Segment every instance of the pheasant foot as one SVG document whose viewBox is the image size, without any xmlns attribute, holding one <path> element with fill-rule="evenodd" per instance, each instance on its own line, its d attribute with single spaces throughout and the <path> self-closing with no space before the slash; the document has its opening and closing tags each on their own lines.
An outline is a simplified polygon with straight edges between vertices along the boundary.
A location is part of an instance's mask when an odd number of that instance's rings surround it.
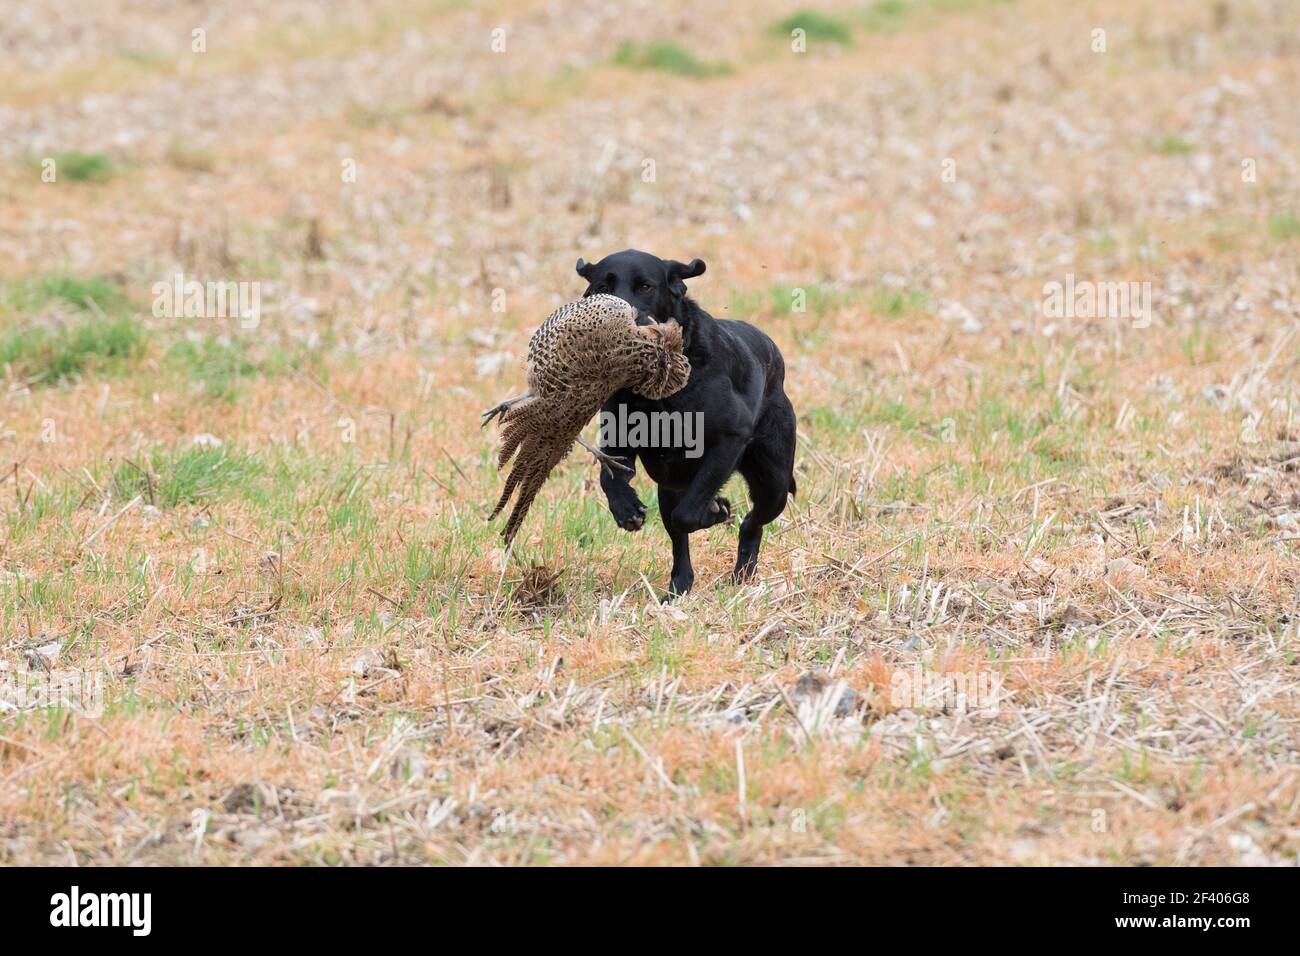
<svg viewBox="0 0 1300 956">
<path fill-rule="evenodd" d="M 492 408 L 482 413 L 482 418 L 481 427 L 485 427 L 490 422 L 497 416 L 501 416 L 501 421 L 504 421 L 506 414 L 511 407 L 527 398 L 531 397 L 531 392 L 526 392 L 518 396 L 505 400 Z"/>
<path fill-rule="evenodd" d="M 580 437 L 576 441 L 592 454 L 601 465 L 603 471 L 609 473 L 612 477 L 613 469 L 618 469 L 632 474 L 634 469 L 625 464 L 619 459 L 609 455 L 588 443 Z"/>
</svg>

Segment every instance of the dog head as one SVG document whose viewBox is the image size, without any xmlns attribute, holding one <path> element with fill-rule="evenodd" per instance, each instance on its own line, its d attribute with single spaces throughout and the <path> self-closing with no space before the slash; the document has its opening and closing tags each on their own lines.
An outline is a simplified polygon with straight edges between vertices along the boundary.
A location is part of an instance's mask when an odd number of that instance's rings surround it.
<svg viewBox="0 0 1300 956">
<path fill-rule="evenodd" d="M 705 263 L 697 258 L 686 264 L 673 260 L 665 260 L 637 250 L 626 250 L 607 256 L 595 264 L 587 264 L 580 257 L 576 264 L 576 272 L 589 283 L 583 297 L 599 293 L 611 294 L 625 300 L 638 310 L 637 324 L 645 325 L 653 321 L 684 320 L 682 305 L 687 293 L 684 280 L 701 275 L 705 270 Z"/>
</svg>

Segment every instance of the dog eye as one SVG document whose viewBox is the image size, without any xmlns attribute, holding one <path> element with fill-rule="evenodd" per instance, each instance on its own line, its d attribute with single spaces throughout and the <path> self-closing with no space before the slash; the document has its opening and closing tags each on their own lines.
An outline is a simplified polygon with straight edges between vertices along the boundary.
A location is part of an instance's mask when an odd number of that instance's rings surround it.
<svg viewBox="0 0 1300 956">
<path fill-rule="evenodd" d="M 650 283 L 645 281 L 639 281 L 635 287 L 635 291 L 639 293 L 651 291 L 652 287 Z"/>
</svg>

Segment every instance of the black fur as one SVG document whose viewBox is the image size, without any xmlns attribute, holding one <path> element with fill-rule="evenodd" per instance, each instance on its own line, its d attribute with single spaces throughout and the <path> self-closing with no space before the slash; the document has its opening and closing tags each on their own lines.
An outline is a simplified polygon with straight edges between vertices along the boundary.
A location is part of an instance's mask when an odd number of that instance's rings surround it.
<svg viewBox="0 0 1300 956">
<path fill-rule="evenodd" d="M 688 534 L 729 520 L 732 506 L 717 493 L 736 470 L 748 484 L 753 508 L 741 523 L 735 581 L 745 580 L 755 572 L 763 527 L 781 514 L 795 489 L 793 467 L 796 436 L 795 412 L 784 391 L 784 361 L 774 342 L 758 328 L 740 320 L 716 320 L 688 297 L 684 280 L 703 274 L 706 265 L 698 258 L 687 264 L 628 249 L 589 265 L 579 258 L 576 271 L 589 283 L 583 297 L 604 292 L 623 298 L 643 313 L 638 322 L 676 320 L 683 328 L 684 349 L 692 367 L 686 388 L 663 401 L 651 401 L 625 390 L 614 395 L 603 409 L 617 414 L 619 404 L 631 411 L 703 412 L 703 455 L 692 459 L 680 448 L 627 448 L 603 446 L 603 450 L 634 467 L 637 456 L 650 478 L 656 482 L 661 516 L 672 542 L 673 561 L 669 594 L 685 594 L 693 583 Z M 620 527 L 633 532 L 643 526 L 646 510 L 629 482 L 633 473 L 605 469 L 600 480 L 612 514 Z"/>
</svg>

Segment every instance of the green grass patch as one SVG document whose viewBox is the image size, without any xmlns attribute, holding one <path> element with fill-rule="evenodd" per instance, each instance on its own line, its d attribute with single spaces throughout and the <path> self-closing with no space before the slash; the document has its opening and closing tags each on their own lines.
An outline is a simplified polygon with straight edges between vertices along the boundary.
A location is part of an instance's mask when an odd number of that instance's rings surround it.
<svg viewBox="0 0 1300 956">
<path fill-rule="evenodd" d="M 129 461 L 119 466 L 112 477 L 115 495 L 125 500 L 140 495 L 148 503 L 161 508 L 170 508 L 182 504 L 191 504 L 223 496 L 236 486 L 245 486 L 263 472 L 263 465 L 256 457 L 224 447 L 195 447 L 181 451 L 155 450 L 145 462 Z"/>
<path fill-rule="evenodd" d="M 1011 0 L 878 0 L 866 6 L 857 19 L 865 30 L 877 33 L 890 33 L 899 31 L 918 18 L 924 23 L 932 22 L 933 15 L 977 13 L 987 8 L 1007 3 Z"/>
<path fill-rule="evenodd" d="M 39 328 L 11 331 L 0 336 L 0 364 L 9 366 L 34 383 L 55 384 L 92 368 L 105 367 L 138 354 L 142 347 L 141 325 L 131 319 L 123 317 L 114 319 L 90 319 L 54 330 Z"/>
<path fill-rule="evenodd" d="M 1295 238 L 1300 237 L 1300 217 L 1292 212 L 1283 213 L 1270 215 L 1268 222 L 1268 231 L 1271 238 L 1277 241 L 1284 241 Z"/>
<path fill-rule="evenodd" d="M 231 399 L 237 394 L 242 380 L 257 375 L 259 371 L 258 366 L 248 357 L 242 344 L 237 342 L 223 343 L 210 336 L 200 342 L 181 341 L 170 348 L 166 354 L 165 361 L 181 368 L 194 380 L 200 383 L 205 394 L 213 399 Z"/>
<path fill-rule="evenodd" d="M 1191 142 L 1176 134 L 1166 134 L 1154 144 L 1155 151 L 1163 155 L 1178 156 L 1191 154 L 1195 148 Z"/>
<path fill-rule="evenodd" d="M 129 358 L 139 352 L 142 341 L 139 324 L 132 319 L 88 319 L 74 325 L 67 325 L 57 330 L 39 329 L 24 329 L 4 334 L 0 339 L 0 363 L 17 369 L 19 375 L 44 384 L 55 384 L 93 367 L 103 367 L 119 359 Z"/>
<path fill-rule="evenodd" d="M 587 87 L 593 71 L 590 67 L 579 67 L 564 65 L 552 74 L 540 78 L 532 75 L 505 75 L 483 86 L 466 106 L 471 113 L 477 104 L 484 109 L 493 109 L 506 105 L 541 111 L 560 106 L 581 95 Z M 439 117 L 435 114 L 434 121 L 438 123 Z"/>
<path fill-rule="evenodd" d="M 136 320 L 125 313 L 130 307 L 128 299 L 119 287 L 102 278 L 81 279 L 69 276 L 54 275 L 11 283 L 0 296 L 0 313 L 25 313 L 37 311 L 54 302 L 63 302 L 89 314 L 67 322 L 12 328 L 0 333 L 0 363 L 33 382 L 54 384 L 91 369 L 111 366 L 136 356 L 143 349 L 144 329 Z"/>
<path fill-rule="evenodd" d="M 52 157 L 55 163 L 55 181 L 64 180 L 75 182 L 102 182 L 110 179 L 115 170 L 113 163 L 107 156 L 101 153 L 86 153 L 78 151 L 67 151 L 56 153 Z"/>
<path fill-rule="evenodd" d="M 886 426 L 897 428 L 901 432 L 911 432 L 925 427 L 929 414 L 927 402 L 909 405 L 899 399 L 872 392 L 861 405 L 850 405 L 847 401 L 841 404 L 813 406 L 799 416 L 810 432 L 820 440 L 834 443 L 859 440 L 862 429 Z"/>
<path fill-rule="evenodd" d="M 874 290 L 870 297 L 870 308 L 876 314 L 890 318 L 899 318 L 923 310 L 928 303 L 928 296 L 925 290 L 881 288 Z"/>
<path fill-rule="evenodd" d="M 730 72 L 730 67 L 721 63 L 709 63 L 701 60 L 686 48 L 672 41 L 652 41 L 639 45 L 626 40 L 615 52 L 611 62 L 617 65 L 635 69 L 652 70 L 699 78 L 721 75 Z"/>
<path fill-rule="evenodd" d="M 130 302 L 120 287 L 103 277 L 80 278 L 73 276 L 56 274 L 12 282 L 5 290 L 0 300 L 8 308 L 21 312 L 37 311 L 52 302 L 62 301 L 89 312 L 98 311 L 105 314 L 124 311 L 129 308 Z"/>
<path fill-rule="evenodd" d="M 371 505 L 371 495 L 366 492 L 366 487 L 372 476 L 357 470 L 335 482 L 328 508 L 326 526 L 330 532 L 368 533 L 375 526 L 375 519 Z"/>
<path fill-rule="evenodd" d="M 736 318 L 759 315 L 796 315 L 802 313 L 819 315 L 848 303 L 853 297 L 852 291 L 814 284 L 800 286 L 775 284 L 765 289 L 743 290 L 732 290 L 729 315 Z"/>
<path fill-rule="evenodd" d="M 847 46 L 852 45 L 852 30 L 844 21 L 814 10 L 802 10 L 772 26 L 772 32 L 788 37 L 797 29 L 803 30 L 807 40 L 817 42 L 827 42 Z"/>
<path fill-rule="evenodd" d="M 905 0 L 879 0 L 866 7 L 861 16 L 863 27 L 872 32 L 893 32 L 901 28 L 906 20 L 916 9 L 916 5 Z"/>
<path fill-rule="evenodd" d="M 165 355 L 165 361 L 198 383 L 208 398 L 226 400 L 236 398 L 245 380 L 288 373 L 300 367 L 304 359 L 278 350 L 270 350 L 258 356 L 253 356 L 243 340 L 236 338 L 226 341 L 210 336 L 199 341 L 182 341 L 172 346 Z"/>
</svg>

